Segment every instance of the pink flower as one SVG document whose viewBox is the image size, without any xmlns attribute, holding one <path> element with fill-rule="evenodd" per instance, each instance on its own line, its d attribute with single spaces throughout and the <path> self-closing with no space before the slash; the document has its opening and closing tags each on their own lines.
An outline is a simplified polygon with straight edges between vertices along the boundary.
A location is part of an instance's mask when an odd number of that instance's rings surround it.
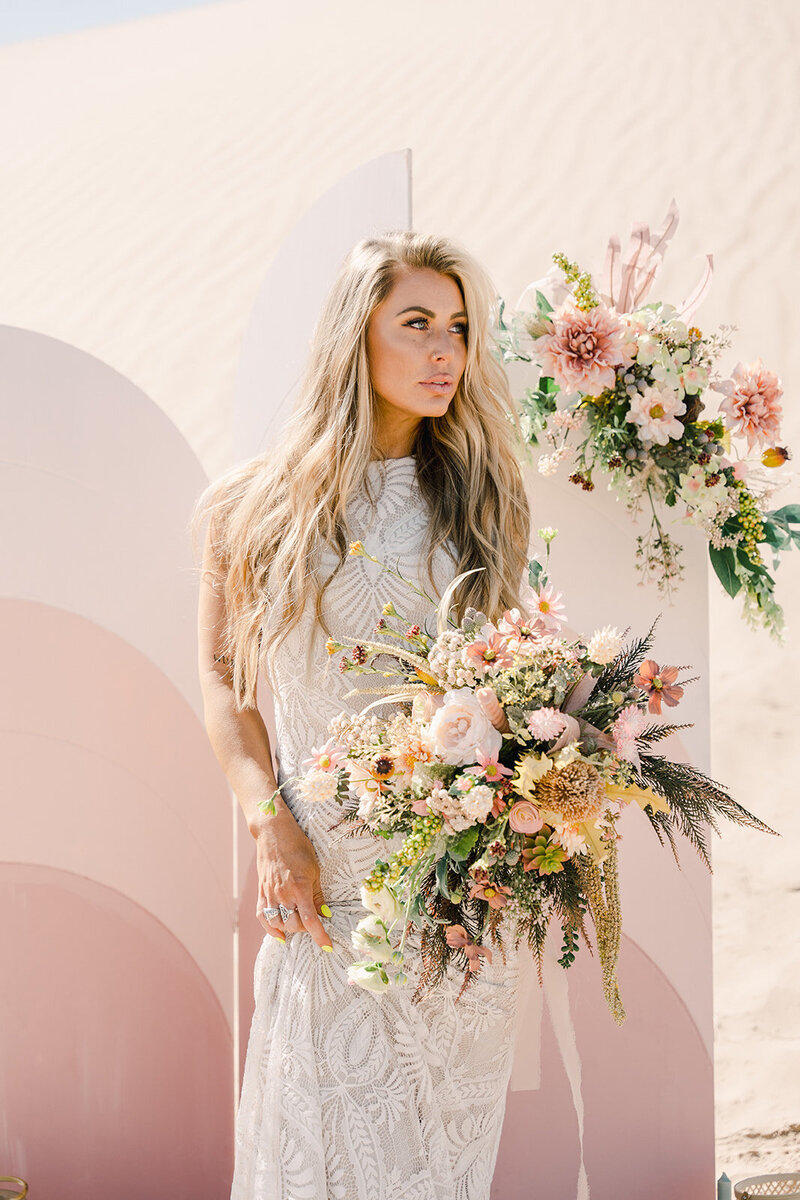
<svg viewBox="0 0 800 1200">
<path fill-rule="evenodd" d="M 616 311 L 601 304 L 586 311 L 579 310 L 572 299 L 568 300 L 550 316 L 553 332 L 534 339 L 534 352 L 542 368 L 567 393 L 577 392 L 597 396 L 616 383 L 616 366 L 628 366 L 633 362 L 628 332 Z"/>
<path fill-rule="evenodd" d="M 531 835 L 539 831 L 544 823 L 537 808 L 532 802 L 525 800 L 519 800 L 512 805 L 509 811 L 509 825 L 516 832 L 527 835 Z"/>
<path fill-rule="evenodd" d="M 472 887 L 469 895 L 471 899 L 476 898 L 483 899 L 489 904 L 490 908 L 497 909 L 505 906 L 511 893 L 511 887 L 485 882 L 475 882 Z"/>
<path fill-rule="evenodd" d="M 426 724 L 431 720 L 437 709 L 441 707 L 444 702 L 444 696 L 439 693 L 432 693 L 424 690 L 417 693 L 414 697 L 412 705 L 412 715 L 414 720 Z"/>
<path fill-rule="evenodd" d="M 649 694 L 648 711 L 661 714 L 662 699 L 668 706 L 676 706 L 683 695 L 684 688 L 676 684 L 679 668 L 672 666 L 660 668 L 656 662 L 648 659 L 644 661 L 633 678 L 633 682 Z"/>
<path fill-rule="evenodd" d="M 302 760 L 302 766 L 306 768 L 313 768 L 325 771 L 334 771 L 338 769 L 340 764 L 347 758 L 347 751 L 336 744 L 335 739 L 329 738 L 320 749 L 313 748 L 310 758 Z"/>
<path fill-rule="evenodd" d="M 647 718 L 642 710 L 636 704 L 630 704 L 620 711 L 612 727 L 612 731 L 616 752 L 620 757 L 639 766 L 639 757 L 636 745 L 636 739 L 647 724 Z"/>
<path fill-rule="evenodd" d="M 502 735 L 492 724 L 469 687 L 446 690 L 443 704 L 435 712 L 426 735 L 436 753 L 444 762 L 454 765 L 468 765 L 478 760 L 479 753 L 498 755 L 503 743 Z"/>
<path fill-rule="evenodd" d="M 557 737 L 567 727 L 567 721 L 564 715 L 558 710 L 552 707 L 545 707 L 528 713 L 526 723 L 531 733 L 539 740 L 548 741 Z"/>
<path fill-rule="evenodd" d="M 529 594 L 526 598 L 526 602 L 541 632 L 558 632 L 562 624 L 566 620 L 566 616 L 561 593 L 556 593 L 554 587 L 549 583 L 537 589 L 529 588 Z"/>
<path fill-rule="evenodd" d="M 506 635 L 510 636 L 515 644 L 527 641 L 537 641 L 542 631 L 537 627 L 537 623 L 531 623 L 527 615 L 523 615 L 518 607 L 504 611 L 503 617 L 498 621 L 498 629 Z M 532 595 L 536 595 L 532 588 L 528 588 L 528 592 Z"/>
<path fill-rule="evenodd" d="M 509 650 L 508 639 L 495 629 L 485 625 L 481 631 L 484 636 L 473 641 L 464 648 L 463 657 L 466 665 L 479 670 L 482 674 L 488 667 L 503 668 L 513 665 L 513 655 Z"/>
<path fill-rule="evenodd" d="M 745 365 L 739 362 L 732 372 L 732 378 L 717 386 L 716 390 L 725 391 L 726 397 L 720 404 L 720 409 L 731 419 L 733 432 L 746 437 L 749 451 L 762 442 L 779 440 L 782 409 L 779 401 L 783 393 L 778 375 L 764 367 L 759 357 L 755 362 Z"/>
<path fill-rule="evenodd" d="M 476 756 L 477 762 L 480 766 L 480 772 L 489 782 L 496 782 L 505 776 L 510 776 L 514 773 L 511 769 L 503 765 L 498 762 L 496 756 L 486 755 L 479 751 Z M 473 773 L 479 774 L 474 765 L 472 768 Z"/>
<path fill-rule="evenodd" d="M 666 387 L 649 386 L 632 398 L 625 420 L 638 426 L 638 438 L 644 443 L 656 442 L 660 445 L 666 445 L 670 439 L 678 440 L 683 436 L 684 426 L 677 418 L 686 413 L 686 405 L 676 392 Z"/>
<path fill-rule="evenodd" d="M 448 946 L 454 949 L 463 949 L 468 958 L 470 971 L 479 971 L 481 964 L 481 956 L 486 957 L 487 961 L 491 963 L 492 957 L 492 951 L 486 947 L 475 944 L 467 933 L 464 927 L 458 924 L 446 927 L 445 935 Z"/>
</svg>

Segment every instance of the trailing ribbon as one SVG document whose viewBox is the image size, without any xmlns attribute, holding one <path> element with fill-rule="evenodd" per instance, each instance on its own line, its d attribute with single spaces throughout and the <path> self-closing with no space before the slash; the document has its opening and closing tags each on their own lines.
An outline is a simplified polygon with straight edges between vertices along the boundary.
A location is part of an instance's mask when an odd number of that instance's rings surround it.
<svg viewBox="0 0 800 1200">
<path fill-rule="evenodd" d="M 570 1007 L 567 971 L 559 965 L 557 943 L 551 931 L 546 940 L 542 961 L 542 989 L 537 984 L 532 955 L 521 955 L 521 976 L 514 1059 L 510 1085 L 512 1091 L 538 1090 L 541 1085 L 541 1021 L 544 1002 L 546 1004 L 569 1085 L 577 1120 L 579 1144 L 579 1164 L 576 1200 L 589 1200 L 589 1184 L 584 1162 L 584 1110 L 581 1082 L 581 1064 Z"/>
</svg>

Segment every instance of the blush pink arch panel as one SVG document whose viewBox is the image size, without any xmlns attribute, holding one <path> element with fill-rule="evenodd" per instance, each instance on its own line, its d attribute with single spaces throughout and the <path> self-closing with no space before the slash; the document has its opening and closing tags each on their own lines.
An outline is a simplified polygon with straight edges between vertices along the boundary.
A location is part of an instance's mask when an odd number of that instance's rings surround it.
<svg viewBox="0 0 800 1200">
<path fill-rule="evenodd" d="M 177 1198 L 215 1198 L 223 1194 L 232 1159 L 233 1069 L 233 996 L 232 797 L 205 735 L 196 664 L 196 585 L 186 522 L 206 477 L 183 437 L 145 394 L 117 372 L 76 348 L 30 331 L 1 328 L 0 355 L 4 364 L 2 466 L 3 555 L 0 582 L 4 661 L 0 699 L 2 958 L 5 978 L 0 1029 L 0 1158 L 6 1170 L 25 1177 L 40 1200 L 67 1200 L 91 1194 L 125 1200 L 159 1190 Z"/>
</svg>

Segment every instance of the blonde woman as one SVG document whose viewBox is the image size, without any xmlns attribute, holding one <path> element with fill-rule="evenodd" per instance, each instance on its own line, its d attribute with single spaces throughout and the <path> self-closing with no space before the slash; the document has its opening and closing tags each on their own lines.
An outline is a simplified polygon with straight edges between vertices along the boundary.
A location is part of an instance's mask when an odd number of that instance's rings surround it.
<svg viewBox="0 0 800 1200">
<path fill-rule="evenodd" d="M 409 621 L 435 630 L 434 606 L 455 573 L 482 566 L 456 592 L 455 616 L 471 605 L 495 619 L 519 603 L 528 554 L 530 524 L 506 375 L 489 348 L 489 313 L 495 294 L 488 275 L 465 251 L 444 238 L 401 232 L 361 240 L 343 263 L 315 331 L 300 399 L 281 445 L 218 479 L 198 500 L 194 528 L 207 516 L 199 613 L 199 664 L 209 739 L 240 803 L 255 843 L 259 885 L 256 917 L 266 932 L 254 967 L 255 1005 L 237 1120 L 233 1200 L 489 1200 L 510 1072 L 517 989 L 517 956 L 496 954 L 456 1005 L 461 973 L 414 1005 L 412 988 L 394 987 L 379 997 L 348 983 L 347 968 L 357 957 L 349 936 L 362 915 L 360 884 L 386 846 L 369 835 L 345 836 L 337 803 L 304 803 L 291 779 L 325 738 L 328 720 L 364 708 L 371 677 L 338 672 L 325 647 L 328 636 L 368 634 L 390 598 Z M 277 776 L 256 693 L 260 668 L 276 700 Z M 354 540 L 413 584 L 348 551 Z M 259 808 L 280 784 L 274 816 Z"/>
</svg>

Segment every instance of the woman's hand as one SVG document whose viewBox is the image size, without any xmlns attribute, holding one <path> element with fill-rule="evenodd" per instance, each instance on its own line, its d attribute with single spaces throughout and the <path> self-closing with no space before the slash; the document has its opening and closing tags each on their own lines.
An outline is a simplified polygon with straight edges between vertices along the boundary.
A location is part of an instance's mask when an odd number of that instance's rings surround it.
<svg viewBox="0 0 800 1200">
<path fill-rule="evenodd" d="M 287 808 L 282 807 L 272 816 L 266 816 L 256 832 L 258 881 L 257 918 L 268 934 L 284 942 L 286 933 L 308 932 L 319 946 L 328 951 L 332 950 L 330 938 L 321 921 L 319 914 L 330 916 L 321 891 L 319 865 L 312 843 L 302 831 Z M 280 905 L 294 910 L 284 923 L 278 913 L 269 921 L 263 914 L 263 908 L 275 908 Z"/>
</svg>

